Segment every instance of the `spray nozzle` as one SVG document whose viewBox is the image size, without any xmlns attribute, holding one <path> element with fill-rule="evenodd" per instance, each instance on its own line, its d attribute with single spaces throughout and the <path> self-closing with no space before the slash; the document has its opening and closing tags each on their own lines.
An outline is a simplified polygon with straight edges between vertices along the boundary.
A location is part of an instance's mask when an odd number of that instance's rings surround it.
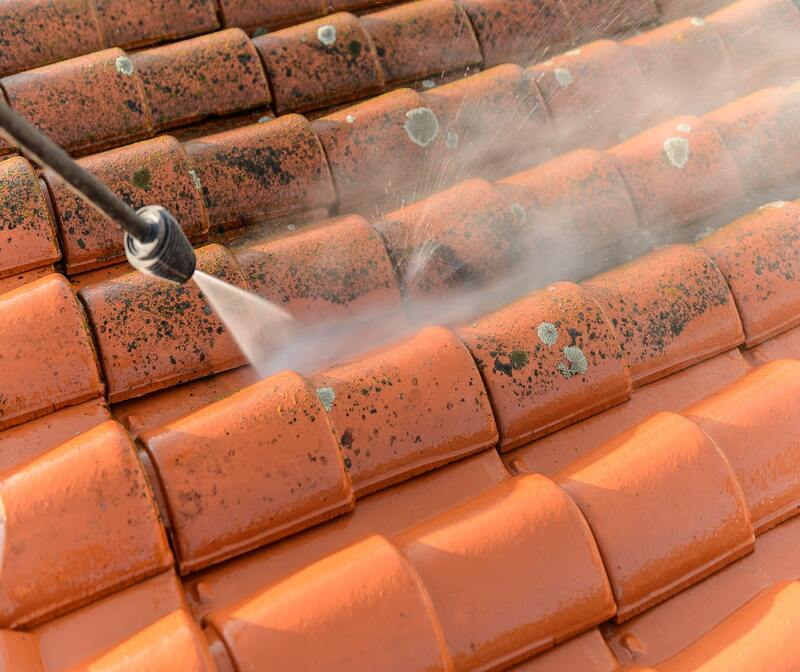
<svg viewBox="0 0 800 672">
<path fill-rule="evenodd" d="M 181 284 L 191 278 L 195 270 L 196 258 L 192 246 L 177 221 L 167 209 L 157 205 L 151 205 L 139 209 L 136 214 L 147 224 L 149 232 L 140 239 L 135 237 L 126 231 L 124 235 L 124 243 L 126 255 L 130 264 L 139 271 Z"/>
</svg>

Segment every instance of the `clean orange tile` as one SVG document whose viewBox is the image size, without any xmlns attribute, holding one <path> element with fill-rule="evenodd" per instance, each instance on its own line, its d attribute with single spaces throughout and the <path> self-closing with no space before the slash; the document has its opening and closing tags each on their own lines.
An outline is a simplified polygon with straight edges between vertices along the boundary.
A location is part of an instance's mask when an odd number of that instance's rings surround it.
<svg viewBox="0 0 800 672">
<path fill-rule="evenodd" d="M 592 530 L 607 570 L 617 605 L 616 620 L 622 622 L 753 551 L 754 539 L 747 503 L 729 463 L 717 447 L 693 422 L 673 413 L 662 412 L 618 436 L 555 475 L 554 479 L 578 505 Z"/>
<path fill-rule="evenodd" d="M 286 371 L 266 379 L 140 437 L 154 465 L 166 501 L 180 572 L 186 573 L 239 554 L 352 509 L 353 495 L 334 433 L 320 402 L 300 376 Z"/>
</svg>

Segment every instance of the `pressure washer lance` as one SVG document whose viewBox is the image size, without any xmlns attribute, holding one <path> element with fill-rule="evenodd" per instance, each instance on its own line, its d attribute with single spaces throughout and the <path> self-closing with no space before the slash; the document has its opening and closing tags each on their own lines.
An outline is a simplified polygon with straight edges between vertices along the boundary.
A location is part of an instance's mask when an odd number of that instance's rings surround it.
<svg viewBox="0 0 800 672">
<path fill-rule="evenodd" d="M 194 250 L 177 221 L 166 209 L 158 205 L 149 205 L 135 211 L 94 176 L 76 163 L 65 151 L 12 109 L 0 97 L 0 133 L 38 162 L 56 172 L 71 188 L 124 230 L 124 248 L 129 263 L 139 271 L 181 284 L 191 278 L 195 270 L 196 260 Z"/>
</svg>

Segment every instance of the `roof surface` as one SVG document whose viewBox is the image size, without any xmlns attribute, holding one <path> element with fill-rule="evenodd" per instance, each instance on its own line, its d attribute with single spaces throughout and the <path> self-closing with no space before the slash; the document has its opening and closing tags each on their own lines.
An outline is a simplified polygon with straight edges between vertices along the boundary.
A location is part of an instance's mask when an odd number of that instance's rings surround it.
<svg viewBox="0 0 800 672">
<path fill-rule="evenodd" d="M 256 366 L 193 282 L 179 287 L 129 269 L 118 230 L 48 170 L 0 145 L 0 670 L 388 670 L 775 671 L 800 669 L 800 224 L 800 4 L 795 0 L 681 1 L 422 0 L 392 4 L 366 0 L 163 0 L 0 0 L 0 94 L 134 207 L 158 202 L 173 211 L 196 248 L 199 269 L 284 307 L 298 325 L 288 342 L 262 331 Z"/>
</svg>

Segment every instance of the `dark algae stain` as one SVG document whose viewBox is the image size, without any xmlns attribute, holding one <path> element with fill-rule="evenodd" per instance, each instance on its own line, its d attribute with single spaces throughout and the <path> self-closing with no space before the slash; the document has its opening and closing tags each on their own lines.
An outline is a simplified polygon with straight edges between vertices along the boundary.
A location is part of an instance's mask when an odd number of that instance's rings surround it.
<svg viewBox="0 0 800 672">
<path fill-rule="evenodd" d="M 150 170 L 146 167 L 143 167 L 133 173 L 132 180 L 133 184 L 138 188 L 148 190 L 151 186 L 152 178 Z"/>
</svg>

